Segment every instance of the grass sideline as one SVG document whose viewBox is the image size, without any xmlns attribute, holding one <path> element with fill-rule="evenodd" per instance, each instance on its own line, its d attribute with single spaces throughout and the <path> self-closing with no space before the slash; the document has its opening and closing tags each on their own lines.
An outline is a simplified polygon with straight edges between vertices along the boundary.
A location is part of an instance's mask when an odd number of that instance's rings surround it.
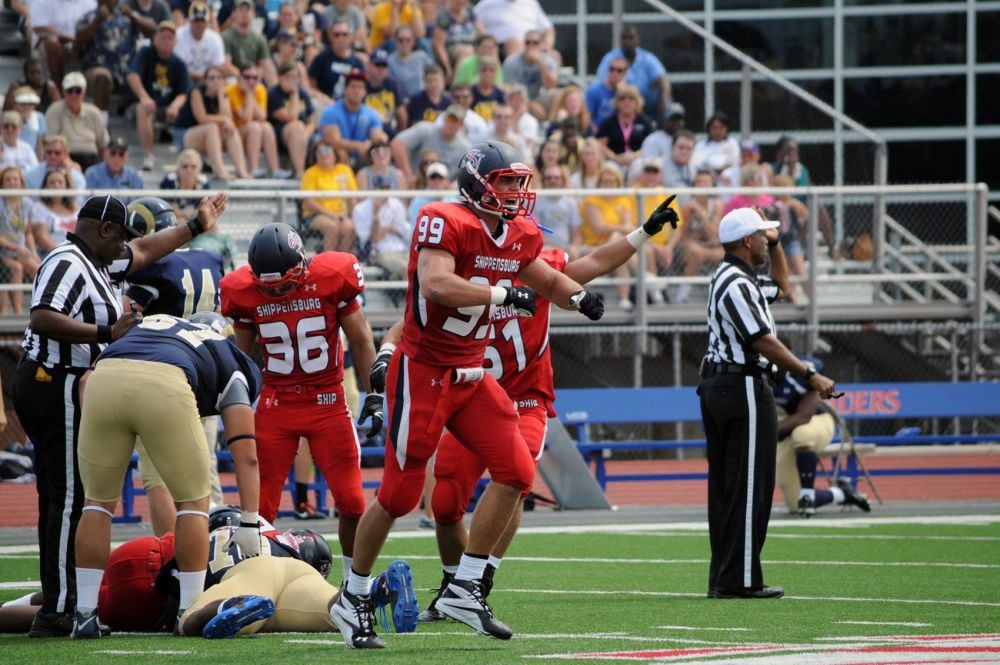
<svg viewBox="0 0 1000 665">
<path fill-rule="evenodd" d="M 498 575 L 492 602 L 497 615 L 514 629 L 516 638 L 506 643 L 479 636 L 458 623 L 421 624 L 413 635 L 385 635 L 388 649 L 377 652 L 349 651 L 338 634 L 282 634 L 218 641 L 176 638 L 166 635 L 117 635 L 96 641 L 32 640 L 20 635 L 0 635 L 0 660 L 5 663 L 92 663 L 160 661 L 190 663 L 356 662 L 449 664 L 558 662 L 565 659 L 603 663 L 615 652 L 617 662 L 711 662 L 749 659 L 755 662 L 841 662 L 845 653 L 864 652 L 864 662 L 880 662 L 875 656 L 901 661 L 911 647 L 926 656 L 948 649 L 1000 658 L 1000 587 L 1000 518 L 946 519 L 881 524 L 876 520 L 838 520 L 834 523 L 775 521 L 764 553 L 767 582 L 785 586 L 788 597 L 777 601 L 706 600 L 707 534 L 702 526 L 674 524 L 594 527 L 581 531 L 548 529 L 519 534 Z M 394 538 L 387 542 L 380 565 L 401 557 L 410 561 L 422 608 L 441 577 L 433 538 L 427 533 L 418 537 Z M 27 593 L 13 584 L 37 580 L 37 556 L 0 547 L 0 601 Z M 926 636 L 970 636 L 936 641 Z"/>
</svg>

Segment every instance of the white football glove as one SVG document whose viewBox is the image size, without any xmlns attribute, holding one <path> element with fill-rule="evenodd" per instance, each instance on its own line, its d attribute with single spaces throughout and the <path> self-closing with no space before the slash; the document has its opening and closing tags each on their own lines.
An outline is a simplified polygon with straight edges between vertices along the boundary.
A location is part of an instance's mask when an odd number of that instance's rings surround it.
<svg viewBox="0 0 1000 665">
<path fill-rule="evenodd" d="M 239 526 L 231 535 L 224 547 L 227 549 L 234 544 L 238 546 L 241 552 L 247 557 L 261 556 L 260 528 L 256 513 L 244 512 Z"/>
</svg>

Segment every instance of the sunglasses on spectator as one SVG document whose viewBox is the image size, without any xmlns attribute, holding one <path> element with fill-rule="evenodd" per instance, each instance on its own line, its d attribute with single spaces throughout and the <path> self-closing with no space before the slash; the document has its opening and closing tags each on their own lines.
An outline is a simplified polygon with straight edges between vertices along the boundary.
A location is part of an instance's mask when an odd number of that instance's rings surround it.
<svg viewBox="0 0 1000 665">
<path fill-rule="evenodd" d="M 190 163 L 186 164 L 179 164 L 178 167 L 180 169 L 196 169 L 198 168 L 198 164 L 193 164 Z"/>
<path fill-rule="evenodd" d="M 70 87 L 65 90 L 66 95 L 67 94 L 74 94 L 74 95 L 83 93 L 83 88 L 79 87 Z"/>
<path fill-rule="evenodd" d="M 66 153 L 63 150 L 59 149 L 46 149 L 45 153 L 47 154 L 45 155 L 60 156 Z"/>
<path fill-rule="evenodd" d="M 618 73 L 622 73 L 626 71 L 626 68 L 622 67 L 609 67 L 609 71 Z"/>
<path fill-rule="evenodd" d="M 385 62 L 380 62 L 378 63 L 374 63 L 375 68 L 376 67 L 383 68 L 387 68 L 389 63 Z"/>
<path fill-rule="evenodd" d="M 542 43 L 538 40 L 527 40 L 525 43 L 526 46 L 534 46 L 539 45 Z"/>
<path fill-rule="evenodd" d="M 563 176 L 557 175 L 543 175 L 543 181 L 561 182 L 564 180 Z"/>
<path fill-rule="evenodd" d="M 330 153 L 334 150 L 330 145 L 320 145 L 315 148 L 315 152 L 317 155 Z"/>
<path fill-rule="evenodd" d="M 511 119 L 511 115 L 509 114 L 496 114 L 496 113 L 492 116 L 496 119 Z"/>
<path fill-rule="evenodd" d="M 331 34 L 334 37 L 345 37 L 349 36 L 349 32 L 335 32 Z"/>
<path fill-rule="evenodd" d="M 14 124 L 3 124 L 2 127 L 4 129 L 16 129 L 20 127 L 20 125 Z"/>
<path fill-rule="evenodd" d="M 112 149 L 108 151 L 109 155 L 116 156 L 122 156 L 126 155 L 126 150 L 122 149 Z"/>
<path fill-rule="evenodd" d="M 258 80 L 260 76 L 256 75 L 248 75 L 244 74 L 243 77 L 246 80 Z"/>
<path fill-rule="evenodd" d="M 441 175 L 436 173 L 428 176 L 428 180 L 440 179 L 444 179 L 444 176 Z"/>
</svg>

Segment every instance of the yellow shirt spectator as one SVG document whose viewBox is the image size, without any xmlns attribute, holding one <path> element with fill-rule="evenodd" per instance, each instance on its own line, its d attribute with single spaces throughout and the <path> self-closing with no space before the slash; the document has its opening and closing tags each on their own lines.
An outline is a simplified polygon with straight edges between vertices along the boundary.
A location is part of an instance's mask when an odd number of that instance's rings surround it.
<svg viewBox="0 0 1000 665">
<path fill-rule="evenodd" d="M 648 219 L 656 208 L 669 193 L 647 195 L 645 199 L 643 211 L 636 221 L 640 223 Z M 651 238 L 649 242 L 660 247 L 666 246 L 674 230 L 668 223 L 662 231 Z M 669 207 L 676 212 L 680 221 L 678 223 L 678 228 L 684 225 L 684 221 L 682 211 L 678 203 L 676 197 Z M 643 188 L 643 184 L 637 183 L 635 188 Z M 636 206 L 638 208 L 638 197 L 637 195 Z"/>
<path fill-rule="evenodd" d="M 631 231 L 635 223 L 636 215 L 636 202 L 634 198 L 629 196 L 604 196 L 597 195 L 586 197 L 583 202 L 582 209 L 584 222 L 581 227 L 583 245 L 594 247 L 607 242 L 610 234 L 597 232 L 588 225 L 586 212 L 588 207 L 596 208 L 599 212 L 604 224 L 611 227 L 620 228 L 623 233 Z"/>
<path fill-rule="evenodd" d="M 415 21 L 425 24 L 422 10 L 410 0 L 384 0 L 375 6 L 372 12 L 371 21 L 370 45 L 372 49 L 378 48 L 390 37 L 398 25 L 403 24 L 415 27 Z M 398 22 L 395 26 L 392 22 L 393 6 L 399 4 Z M 421 36 L 424 31 L 420 31 Z"/>
<path fill-rule="evenodd" d="M 317 164 L 309 168 L 304 172 L 301 183 L 301 191 L 357 191 L 358 189 L 354 173 L 349 165 L 337 163 L 331 168 L 325 168 Z M 321 198 L 314 200 L 326 211 L 335 215 L 346 216 L 348 213 L 346 198 Z"/>
<path fill-rule="evenodd" d="M 245 92 L 240 87 L 237 81 L 226 86 L 224 90 L 229 101 L 234 123 L 238 127 L 245 124 L 245 120 L 241 117 L 240 112 L 243 108 L 245 101 Z M 254 96 L 258 106 L 263 109 L 267 109 L 267 102 L 268 98 L 266 86 L 258 83 L 254 90 Z"/>
</svg>

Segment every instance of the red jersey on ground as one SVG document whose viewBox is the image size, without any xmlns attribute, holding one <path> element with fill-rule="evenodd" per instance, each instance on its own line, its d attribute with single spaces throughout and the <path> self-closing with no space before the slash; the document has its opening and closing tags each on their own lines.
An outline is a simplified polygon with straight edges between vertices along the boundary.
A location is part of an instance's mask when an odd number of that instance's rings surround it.
<svg viewBox="0 0 1000 665">
<path fill-rule="evenodd" d="M 462 204 L 435 202 L 421 208 L 412 237 L 408 270 L 409 285 L 402 337 L 399 347 L 407 356 L 426 364 L 456 367 L 481 367 L 496 306 L 487 305 L 453 308 L 428 301 L 421 296 L 417 269 L 419 250 L 423 248 L 441 249 L 455 257 L 455 273 L 474 283 L 493 286 L 511 286 L 518 273 L 538 256 L 543 243 L 537 226 L 521 216 L 504 223 L 500 237 L 494 240 L 486 226 L 471 209 Z"/>
<path fill-rule="evenodd" d="M 257 288 L 248 265 L 224 276 L 220 282 L 222 314 L 233 318 L 237 327 L 255 329 L 264 360 L 264 384 L 275 386 L 299 384 L 326 385 L 341 383 L 343 375 L 339 320 L 361 308 L 358 296 L 363 292 L 364 279 L 359 260 L 351 254 L 338 252 L 322 252 L 307 263 L 307 274 L 303 283 L 281 298 L 267 297 Z"/>
<path fill-rule="evenodd" d="M 551 405 L 554 400 L 554 376 L 551 361 L 549 341 L 549 329 L 551 302 L 540 295 L 536 295 L 536 315 L 527 318 L 510 316 L 509 308 L 497 308 L 496 312 L 501 318 L 495 318 L 486 352 L 485 367 L 498 381 L 519 409 L 537 406 L 530 401 L 535 400 L 548 411 L 550 416 L 556 415 Z M 563 271 L 569 258 L 562 249 L 550 248 L 541 252 L 538 259 L 544 261 L 559 272 Z"/>
</svg>

